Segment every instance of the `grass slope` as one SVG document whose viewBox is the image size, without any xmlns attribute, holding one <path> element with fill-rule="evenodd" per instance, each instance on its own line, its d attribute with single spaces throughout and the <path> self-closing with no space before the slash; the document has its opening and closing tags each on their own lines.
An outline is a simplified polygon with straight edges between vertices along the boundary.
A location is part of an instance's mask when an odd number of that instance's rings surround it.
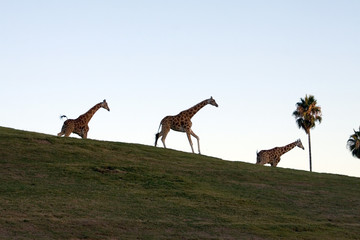
<svg viewBox="0 0 360 240">
<path fill-rule="evenodd" d="M 273 168 L 238 162 L 231 162 L 209 157 L 141 145 L 58 137 L 0 127 L 0 238 L 7 239 L 169 239 L 360 239 L 360 179 L 337 175 L 321 174 L 277 168 Z"/>
</svg>

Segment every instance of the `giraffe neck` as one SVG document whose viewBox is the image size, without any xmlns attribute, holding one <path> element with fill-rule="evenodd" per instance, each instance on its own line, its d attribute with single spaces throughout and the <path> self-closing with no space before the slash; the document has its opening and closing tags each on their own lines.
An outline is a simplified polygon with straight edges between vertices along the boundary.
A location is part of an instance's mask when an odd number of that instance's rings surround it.
<svg viewBox="0 0 360 240">
<path fill-rule="evenodd" d="M 201 102 L 192 107 L 187 110 L 186 110 L 181 113 L 185 113 L 189 118 L 190 119 L 202 108 L 206 105 L 207 105 L 209 101 L 207 100 L 205 100 Z"/>
<path fill-rule="evenodd" d="M 93 107 L 90 109 L 85 113 L 80 116 L 79 116 L 78 120 L 79 119 L 83 120 L 87 125 L 88 123 L 96 112 L 97 110 L 101 108 L 101 103 L 99 103 L 97 104 Z"/>
<path fill-rule="evenodd" d="M 294 148 L 296 145 L 296 141 L 294 142 L 289 144 L 283 147 L 279 147 L 279 151 L 280 155 L 282 155 Z"/>
</svg>

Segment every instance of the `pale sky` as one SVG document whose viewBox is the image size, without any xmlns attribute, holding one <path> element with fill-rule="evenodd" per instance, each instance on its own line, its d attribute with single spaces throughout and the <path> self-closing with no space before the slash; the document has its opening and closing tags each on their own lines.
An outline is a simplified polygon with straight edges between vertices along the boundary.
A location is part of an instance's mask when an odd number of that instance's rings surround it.
<svg viewBox="0 0 360 240">
<path fill-rule="evenodd" d="M 307 94 L 314 95 L 323 111 L 323 122 L 312 130 L 313 171 L 341 174 L 360 177 L 360 159 L 353 158 L 346 146 L 347 139 L 360 124 L 359 97 L 360 77 L 360 1 L 303 0 L 263 1 L 220 0 L 144 1 L 118 1 L 82 0 L 60 1 L 36 0 L 32 1 L 2 0 L 0 4 L 0 71 L 2 112 L 0 126 L 55 135 L 59 132 L 63 123 L 58 117 L 63 114 L 75 119 L 105 98 L 111 111 L 100 109 L 90 122 L 88 137 L 92 139 L 153 145 L 155 134 L 163 117 L 176 114 L 211 96 L 218 102 L 219 108 L 207 105 L 192 118 L 193 130 L 200 138 L 202 154 L 229 160 L 256 163 L 256 151 L 285 145 L 300 138 L 306 150 L 296 148 L 283 155 L 278 167 L 309 171 L 307 135 L 298 127 L 292 114 L 296 103 Z M 170 131 L 166 141 L 168 148 L 192 152 L 185 134 Z M 196 140 L 192 141 L 197 152 Z"/>
</svg>

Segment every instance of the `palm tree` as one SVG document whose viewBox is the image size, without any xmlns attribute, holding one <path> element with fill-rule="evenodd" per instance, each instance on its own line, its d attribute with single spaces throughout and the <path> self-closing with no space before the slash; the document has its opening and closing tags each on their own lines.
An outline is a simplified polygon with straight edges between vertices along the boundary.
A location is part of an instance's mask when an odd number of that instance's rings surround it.
<svg viewBox="0 0 360 240">
<path fill-rule="evenodd" d="M 310 129 L 314 128 L 317 122 L 321 123 L 322 119 L 322 115 L 321 108 L 320 106 L 317 106 L 317 101 L 314 97 L 313 95 L 307 95 L 306 94 L 305 99 L 300 98 L 300 102 L 296 102 L 296 109 L 293 113 L 293 115 L 299 128 L 304 130 L 308 136 L 309 148 L 309 154 L 310 172 L 312 172 L 312 167 L 311 146 Z"/>
<path fill-rule="evenodd" d="M 359 131 L 355 131 L 354 129 L 354 134 L 352 134 L 347 142 L 347 146 L 352 153 L 353 156 L 359 158 L 360 158 L 360 128 L 359 126 Z"/>
</svg>

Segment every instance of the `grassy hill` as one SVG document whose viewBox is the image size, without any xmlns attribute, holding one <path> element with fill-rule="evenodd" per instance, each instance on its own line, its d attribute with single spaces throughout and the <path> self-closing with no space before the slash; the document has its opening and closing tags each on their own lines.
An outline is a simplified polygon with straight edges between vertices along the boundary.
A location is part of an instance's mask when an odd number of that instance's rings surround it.
<svg viewBox="0 0 360 240">
<path fill-rule="evenodd" d="M 209 157 L 141 145 L 58 137 L 0 127 L 0 239 L 7 239 L 264 239 L 360 239 L 360 179 L 337 175 L 312 173 L 278 168 L 274 168 L 239 162 L 232 162 Z"/>
</svg>

